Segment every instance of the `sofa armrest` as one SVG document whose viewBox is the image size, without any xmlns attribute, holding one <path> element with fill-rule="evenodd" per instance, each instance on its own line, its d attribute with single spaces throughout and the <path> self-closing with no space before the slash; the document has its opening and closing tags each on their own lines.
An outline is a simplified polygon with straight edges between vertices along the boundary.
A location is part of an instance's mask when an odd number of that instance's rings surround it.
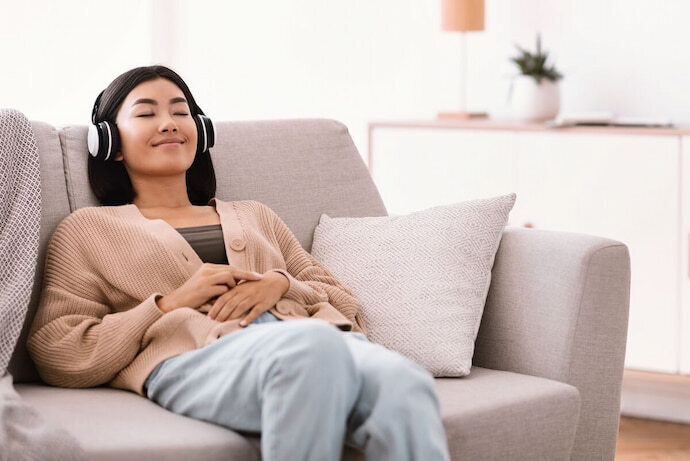
<svg viewBox="0 0 690 461">
<path fill-rule="evenodd" d="M 572 459 L 613 459 L 617 435 L 620 405 L 620 391 L 624 366 L 629 312 L 630 260 L 627 246 L 617 241 L 590 235 L 507 227 L 500 243 L 492 272 L 492 279 L 476 344 L 473 365 L 543 377 L 567 383 L 578 388 L 581 398 L 581 413 Z"/>
</svg>

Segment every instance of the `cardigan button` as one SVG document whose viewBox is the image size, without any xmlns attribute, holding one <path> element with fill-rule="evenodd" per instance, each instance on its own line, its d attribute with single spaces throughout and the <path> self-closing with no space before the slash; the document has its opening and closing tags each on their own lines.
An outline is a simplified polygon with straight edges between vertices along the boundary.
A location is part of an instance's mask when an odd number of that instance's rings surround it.
<svg viewBox="0 0 690 461">
<path fill-rule="evenodd" d="M 245 247 L 245 243 L 242 239 L 236 238 L 232 240 L 230 245 L 232 249 L 236 251 L 240 251 L 244 249 Z"/>
</svg>

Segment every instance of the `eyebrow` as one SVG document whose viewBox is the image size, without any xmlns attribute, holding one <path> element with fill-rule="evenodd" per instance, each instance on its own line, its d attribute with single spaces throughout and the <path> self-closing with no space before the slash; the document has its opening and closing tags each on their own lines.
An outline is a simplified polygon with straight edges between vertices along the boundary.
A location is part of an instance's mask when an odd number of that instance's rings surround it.
<svg viewBox="0 0 690 461">
<path fill-rule="evenodd" d="M 142 103 L 156 105 L 158 104 L 156 100 L 148 98 L 140 98 L 135 101 L 132 105 L 133 106 Z M 170 104 L 172 104 L 180 102 L 187 103 L 186 99 L 183 97 L 177 97 L 170 99 Z"/>
</svg>

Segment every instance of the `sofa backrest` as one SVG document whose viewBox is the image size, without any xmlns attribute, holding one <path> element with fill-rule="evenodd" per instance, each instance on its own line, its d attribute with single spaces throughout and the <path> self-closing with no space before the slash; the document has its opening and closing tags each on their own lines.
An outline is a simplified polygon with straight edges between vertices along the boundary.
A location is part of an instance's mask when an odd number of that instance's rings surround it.
<svg viewBox="0 0 690 461">
<path fill-rule="evenodd" d="M 239 122 L 216 122 L 217 136 L 215 146 L 210 150 L 216 176 L 217 187 L 216 196 L 223 200 L 257 200 L 271 207 L 287 224 L 307 251 L 311 251 L 313 233 L 322 212 L 334 217 L 384 216 L 388 214 L 368 171 L 349 134 L 347 127 L 339 122 L 327 119 L 292 119 L 282 120 Z M 39 253 L 33 293 L 24 328 L 9 366 L 15 382 L 40 381 L 25 346 L 28 331 L 38 303 L 43 274 L 46 247 L 50 236 L 61 220 L 75 210 L 83 207 L 100 205 L 89 187 L 87 164 L 87 125 L 67 126 L 57 129 L 43 122 L 31 121 L 37 141 L 40 159 L 42 208 Z"/>
</svg>

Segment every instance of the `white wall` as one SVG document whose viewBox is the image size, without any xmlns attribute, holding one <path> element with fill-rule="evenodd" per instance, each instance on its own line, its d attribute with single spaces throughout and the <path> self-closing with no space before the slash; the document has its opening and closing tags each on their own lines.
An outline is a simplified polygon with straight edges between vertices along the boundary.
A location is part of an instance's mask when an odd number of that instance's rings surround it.
<svg viewBox="0 0 690 461">
<path fill-rule="evenodd" d="M 346 123 L 362 155 L 366 156 L 366 129 L 368 121 L 380 119 L 431 118 L 439 111 L 456 109 L 459 103 L 460 35 L 440 30 L 440 0 L 352 0 L 345 2 L 314 0 L 158 0 L 109 2 L 80 0 L 23 2 L 0 0 L 0 107 L 15 107 L 29 116 L 56 124 L 88 123 L 94 97 L 117 75 L 134 66 L 160 63 L 172 66 L 186 79 L 202 108 L 216 120 L 316 117 L 336 118 Z M 690 35 L 686 22 L 690 14 L 690 2 L 679 0 L 486 0 L 486 31 L 468 35 L 469 109 L 495 111 L 503 103 L 513 66 L 507 59 L 514 54 L 514 43 L 532 47 L 538 30 L 565 78 L 562 84 L 562 108 L 569 111 L 609 110 L 622 115 L 670 118 L 681 123 L 690 119 L 690 53 L 685 51 Z"/>
<path fill-rule="evenodd" d="M 482 62 L 477 54 L 484 52 L 495 65 L 503 65 L 505 57 L 514 53 L 513 41 L 533 47 L 535 31 L 542 31 L 544 45 L 552 51 L 558 67 L 567 76 L 562 83 L 563 109 L 572 111 L 593 110 L 609 110 L 622 115 L 669 118 L 680 123 L 690 121 L 690 54 L 688 47 L 690 31 L 686 22 L 690 16 L 690 2 L 683 0 L 594 0 L 552 1 L 544 0 L 496 1 L 488 0 L 487 30 L 475 48 L 473 78 L 485 101 L 498 81 L 491 65 Z"/>
<path fill-rule="evenodd" d="M 127 0 L 119 1 L 116 8 L 112 2 L 75 0 L 47 1 L 21 1 L 0 0 L 0 107 L 11 107 L 22 111 L 28 118 L 46 121 L 56 125 L 69 123 L 90 124 L 91 111 L 96 95 L 115 77 L 129 68 L 149 64 L 151 49 L 151 25 L 150 8 L 147 1 Z"/>
</svg>

